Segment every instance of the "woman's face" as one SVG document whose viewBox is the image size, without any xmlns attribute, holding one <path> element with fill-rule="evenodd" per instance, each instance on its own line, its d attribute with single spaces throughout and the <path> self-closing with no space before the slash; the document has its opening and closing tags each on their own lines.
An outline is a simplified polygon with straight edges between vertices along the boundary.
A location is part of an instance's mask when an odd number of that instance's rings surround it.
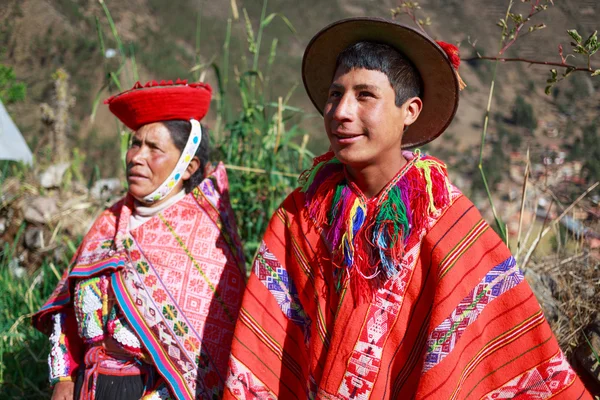
<svg viewBox="0 0 600 400">
<path fill-rule="evenodd" d="M 174 144 L 169 131 L 162 122 L 157 122 L 142 126 L 134 133 L 131 144 L 126 155 L 126 174 L 130 193 L 137 199 L 142 199 L 158 188 L 169 176 L 176 166 L 181 153 Z M 185 175 L 172 190 L 171 195 L 179 192 L 183 186 L 182 180 L 187 178 Z"/>
</svg>

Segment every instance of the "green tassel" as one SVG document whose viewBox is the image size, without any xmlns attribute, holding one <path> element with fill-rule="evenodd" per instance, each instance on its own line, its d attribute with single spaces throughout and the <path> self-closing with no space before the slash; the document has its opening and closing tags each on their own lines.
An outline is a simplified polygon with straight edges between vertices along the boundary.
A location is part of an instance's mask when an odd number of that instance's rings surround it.
<svg viewBox="0 0 600 400">
<path fill-rule="evenodd" d="M 301 192 L 306 192 L 310 186 L 313 182 L 319 170 L 325 165 L 325 161 L 323 161 L 312 168 L 308 177 L 302 188 Z"/>
<path fill-rule="evenodd" d="M 321 169 L 327 164 L 339 164 L 341 163 L 337 158 L 333 157 L 333 158 L 327 161 L 323 161 L 319 163 L 310 169 L 308 177 L 305 182 L 301 182 L 302 186 L 301 192 L 306 192 L 314 181 L 316 176 Z"/>
<path fill-rule="evenodd" d="M 331 209 L 329 212 L 329 224 L 332 224 L 335 218 L 340 207 L 338 204 L 339 204 L 342 194 L 343 190 L 346 186 L 346 181 L 344 178 L 336 187 L 335 195 L 331 204 Z"/>
<path fill-rule="evenodd" d="M 400 189 L 395 185 L 389 192 L 386 200 L 381 204 L 380 211 L 376 218 L 376 232 L 380 229 L 382 224 L 389 222 L 393 224 L 393 234 L 391 238 L 391 243 L 388 244 L 389 248 L 394 247 L 397 241 L 401 228 L 403 233 L 403 239 L 409 234 L 409 224 L 406 207 L 402 200 Z"/>
</svg>

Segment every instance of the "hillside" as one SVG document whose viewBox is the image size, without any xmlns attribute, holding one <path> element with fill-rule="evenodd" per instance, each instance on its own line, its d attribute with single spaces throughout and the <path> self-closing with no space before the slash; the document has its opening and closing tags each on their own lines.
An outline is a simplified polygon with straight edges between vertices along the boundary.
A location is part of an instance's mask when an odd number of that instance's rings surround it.
<svg viewBox="0 0 600 400">
<path fill-rule="evenodd" d="M 12 105 L 9 109 L 33 149 L 43 146 L 47 135 L 40 120 L 39 103 L 51 101 L 53 83 L 51 75 L 58 67 L 64 67 L 71 75 L 71 83 L 76 102 L 72 111 L 70 136 L 74 146 L 88 149 L 90 159 L 99 160 L 117 156 L 115 122 L 104 106 L 100 106 L 94 123 L 89 118 L 95 96 L 106 80 L 105 71 L 115 67 L 116 59 L 105 59 L 100 51 L 94 18 L 99 18 L 107 48 L 117 47 L 100 4 L 94 0 L 5 0 L 0 5 L 0 48 L 4 49 L 0 62 L 13 67 L 18 78 L 27 84 L 29 94 L 25 103 Z M 141 80 L 158 79 L 194 78 L 189 71 L 195 64 L 195 37 L 199 10 L 201 33 L 199 62 L 213 61 L 220 66 L 223 61 L 223 46 L 228 18 L 232 17 L 231 1 L 180 0 L 175 5 L 159 0 L 140 0 L 121 2 L 108 0 L 107 2 L 127 51 L 134 53 Z M 388 16 L 398 2 L 389 0 L 377 2 L 359 0 L 322 2 L 314 0 L 295 2 L 270 0 L 266 11 L 285 14 L 297 31 L 292 34 L 280 18 L 275 18 L 265 31 L 261 61 L 265 62 L 273 38 L 278 38 L 278 54 L 270 76 L 273 100 L 298 84 L 290 103 L 312 113 L 301 125 L 314 135 L 309 146 L 318 151 L 326 146 L 319 119 L 313 111 L 301 85 L 300 66 L 303 49 L 312 35 L 326 24 L 343 17 L 361 15 Z M 546 137 L 541 128 L 525 141 L 560 147 L 577 135 L 594 118 L 598 101 L 598 84 L 582 74 L 560 84 L 559 91 L 569 94 L 561 109 L 560 96 L 550 97 L 542 93 L 549 68 L 515 63 L 500 65 L 493 108 L 499 118 L 509 118 L 517 95 L 523 96 L 533 107 L 540 127 L 558 123 L 558 116 L 568 111 L 573 123 L 567 136 Z M 474 52 L 468 42 L 477 39 L 477 49 L 491 56 L 497 49 L 499 28 L 494 24 L 505 14 L 506 0 L 487 1 L 484 8 L 479 1 L 427 0 L 420 2 L 422 15 L 432 18 L 430 33 L 437 39 L 461 43 L 463 58 Z M 568 47 L 567 28 L 577 28 L 585 36 L 597 28 L 596 21 L 600 11 L 600 3 L 593 0 L 560 1 L 538 17 L 549 27 L 518 41 L 507 55 L 558 61 L 557 48 L 559 42 Z M 458 116 L 448 130 L 448 140 L 437 145 L 462 150 L 475 149 L 478 144 L 491 75 L 491 62 L 462 63 L 461 74 L 469 86 L 462 94 Z M 255 30 L 263 2 L 259 0 L 236 1 L 240 20 L 233 21 L 230 59 L 234 70 L 251 56 L 246 50 L 247 45 L 242 9 L 246 8 Z M 113 164 L 100 169 L 105 177 L 118 173 Z M 122 73 L 123 88 L 133 85 L 133 77 Z M 118 90 L 112 85 L 99 96 L 104 98 Z M 210 71 L 205 79 L 216 87 L 216 77 Z M 518 3 L 524 13 L 526 6 Z M 401 20 L 411 23 L 405 15 Z M 492 135 L 496 127 L 492 124 Z"/>
</svg>

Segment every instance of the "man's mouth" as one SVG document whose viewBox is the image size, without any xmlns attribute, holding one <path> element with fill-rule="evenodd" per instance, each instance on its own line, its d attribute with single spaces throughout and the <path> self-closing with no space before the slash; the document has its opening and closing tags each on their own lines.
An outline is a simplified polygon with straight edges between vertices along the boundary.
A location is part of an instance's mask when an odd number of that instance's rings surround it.
<svg viewBox="0 0 600 400">
<path fill-rule="evenodd" d="M 352 132 L 338 130 L 331 133 L 333 134 L 333 135 L 337 141 L 341 144 L 347 144 L 355 142 L 359 140 L 365 134 Z"/>
</svg>

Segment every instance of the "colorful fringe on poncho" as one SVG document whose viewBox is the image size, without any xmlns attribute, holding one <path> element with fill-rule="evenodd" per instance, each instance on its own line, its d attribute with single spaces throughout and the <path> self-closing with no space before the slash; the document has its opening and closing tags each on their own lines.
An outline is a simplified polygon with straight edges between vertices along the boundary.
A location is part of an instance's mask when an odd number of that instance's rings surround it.
<svg viewBox="0 0 600 400">
<path fill-rule="evenodd" d="M 302 187 L 292 193 L 274 214 L 252 267 L 234 335 L 225 392 L 225 399 L 469 399 L 592 399 L 561 351 L 534 296 L 506 246 L 483 219 L 471 202 L 449 183 L 443 163 L 427 155 L 404 153 L 408 163 L 379 195 L 367 200 L 345 174 L 343 166 L 330 154 L 317 158 L 314 168 L 303 175 Z"/>
<path fill-rule="evenodd" d="M 323 228 L 332 250 L 333 260 L 338 278 L 338 290 L 345 280 L 350 280 L 359 295 L 371 295 L 373 290 L 399 273 L 406 246 L 412 235 L 412 241 L 419 240 L 419 227 L 423 227 L 427 218 L 434 215 L 450 201 L 450 186 L 444 164 L 432 157 L 422 155 L 417 151 L 416 156 L 408 155 L 411 159 L 376 197 L 368 200 L 347 176 L 343 165 L 330 152 L 315 160 L 315 165 L 301 176 L 302 190 L 306 195 L 305 205 L 309 215 L 317 227 Z"/>
</svg>

